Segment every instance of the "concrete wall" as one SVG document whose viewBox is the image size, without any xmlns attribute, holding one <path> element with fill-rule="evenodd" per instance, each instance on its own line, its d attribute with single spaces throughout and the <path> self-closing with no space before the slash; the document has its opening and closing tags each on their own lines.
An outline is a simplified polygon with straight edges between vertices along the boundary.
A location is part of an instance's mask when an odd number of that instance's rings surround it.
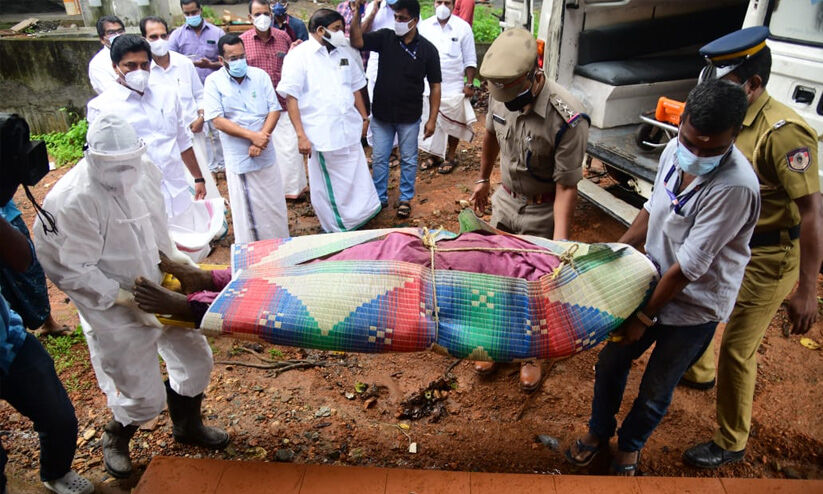
<svg viewBox="0 0 823 494">
<path fill-rule="evenodd" d="M 66 130 L 68 126 L 65 113 L 58 110 L 64 107 L 80 111 L 84 116 L 86 103 L 95 95 L 88 81 L 88 62 L 101 47 L 98 39 L 0 39 L 0 112 L 13 112 L 25 117 L 34 133 Z"/>
<path fill-rule="evenodd" d="M 182 11 L 179 0 L 147 0 L 148 6 L 138 6 L 137 0 L 100 0 L 101 7 L 91 7 L 88 0 L 80 0 L 81 10 L 86 26 L 94 26 L 98 17 L 105 15 L 116 15 L 127 25 L 137 25 L 141 18 L 150 15 L 155 15 L 165 18 L 172 25 L 178 25 L 183 21 Z"/>
</svg>

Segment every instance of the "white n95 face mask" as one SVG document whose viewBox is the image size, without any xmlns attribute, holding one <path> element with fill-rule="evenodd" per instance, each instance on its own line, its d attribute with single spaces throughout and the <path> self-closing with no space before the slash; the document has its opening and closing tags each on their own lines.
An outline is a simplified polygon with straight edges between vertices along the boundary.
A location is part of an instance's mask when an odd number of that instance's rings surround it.
<svg viewBox="0 0 823 494">
<path fill-rule="evenodd" d="M 151 49 L 152 54 L 156 56 L 161 57 L 165 56 L 169 51 L 168 40 L 163 38 L 149 42 Z"/>
<path fill-rule="evenodd" d="M 332 45 L 336 47 L 340 47 L 345 46 L 349 43 L 343 31 L 328 31 L 325 32 L 329 35 L 323 37 Z"/>
<path fill-rule="evenodd" d="M 445 20 L 449 18 L 451 14 L 450 8 L 442 4 L 435 8 L 435 13 L 438 20 Z"/>
<path fill-rule="evenodd" d="M 394 30 L 397 36 L 403 36 L 407 34 L 411 29 L 410 25 L 413 20 L 410 20 L 406 22 L 401 22 L 395 21 Z"/>
<path fill-rule="evenodd" d="M 270 15 L 261 14 L 254 18 L 253 22 L 254 26 L 258 31 L 263 32 L 269 30 L 272 24 L 272 19 Z"/>
<path fill-rule="evenodd" d="M 126 85 L 131 89 L 142 93 L 148 85 L 149 77 L 149 72 L 141 69 L 140 69 L 123 74 Z"/>
</svg>

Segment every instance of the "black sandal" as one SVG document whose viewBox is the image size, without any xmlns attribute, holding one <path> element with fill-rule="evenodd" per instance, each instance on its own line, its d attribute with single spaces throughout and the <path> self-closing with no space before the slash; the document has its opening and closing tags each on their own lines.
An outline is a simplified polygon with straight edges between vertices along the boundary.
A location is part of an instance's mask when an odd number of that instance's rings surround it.
<svg viewBox="0 0 823 494">
<path fill-rule="evenodd" d="M 396 214 L 398 218 L 408 218 L 411 212 L 410 201 L 400 201 L 397 210 Z"/>
<path fill-rule="evenodd" d="M 577 459 L 572 455 L 571 448 L 567 448 L 565 452 L 566 461 L 578 467 L 585 467 L 589 465 L 600 451 L 602 449 L 600 444 L 593 446 L 583 443 L 581 438 L 576 439 L 574 444 L 578 453 L 589 453 L 582 461 Z"/>
<path fill-rule="evenodd" d="M 440 164 L 437 169 L 438 174 L 448 174 L 452 172 L 456 168 L 457 164 L 453 162 L 448 160 L 443 160 Z"/>
</svg>

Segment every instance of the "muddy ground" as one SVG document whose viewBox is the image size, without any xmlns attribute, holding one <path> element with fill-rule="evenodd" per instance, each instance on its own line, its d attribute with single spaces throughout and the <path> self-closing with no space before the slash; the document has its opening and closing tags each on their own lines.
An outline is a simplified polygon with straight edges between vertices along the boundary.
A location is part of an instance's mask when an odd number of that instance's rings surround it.
<svg viewBox="0 0 823 494">
<path fill-rule="evenodd" d="M 325 353 L 220 338 L 211 340 L 216 364 L 204 404 L 206 421 L 229 429 L 233 443 L 223 452 L 210 452 L 174 443 L 167 412 L 135 434 L 132 453 L 137 473 L 123 482 L 105 475 L 101 462 L 100 440 L 105 423 L 110 419 L 104 395 L 98 389 L 82 337 L 40 337 L 41 342 L 49 348 L 76 409 L 80 425 L 74 468 L 94 481 L 100 493 L 130 492 L 154 454 L 231 459 L 476 471 L 556 474 L 583 473 L 606 474 L 610 455 L 602 455 L 588 469 L 574 470 L 561 456 L 567 444 L 587 429 L 597 349 L 552 364 L 542 389 L 528 397 L 517 388 L 517 366 L 505 366 L 490 378 L 478 379 L 469 362 L 459 362 L 453 369 L 454 383 L 441 401 L 437 419 L 398 420 L 401 400 L 442 376 L 455 360 L 432 353 L 374 355 Z M 802 347 L 797 336 L 782 336 L 785 314 L 781 311 L 775 318 L 760 349 L 753 432 L 745 461 L 713 473 L 685 467 L 680 457 L 685 448 L 712 436 L 715 393 L 677 388 L 669 412 L 642 452 L 641 469 L 646 475 L 823 478 L 823 420 L 820 409 L 823 351 Z M 457 229 L 458 200 L 468 198 L 479 170 L 479 141 L 472 145 L 460 144 L 460 165 L 450 176 L 421 171 L 411 219 L 401 222 L 391 207 L 379 214 L 368 228 L 416 225 Z M 38 479 L 38 441 L 29 421 L 4 403 L 0 404 L 0 436 L 9 453 L 10 492 L 45 492 Z M 592 205 L 580 199 L 571 238 L 585 242 L 616 241 L 625 228 Z M 289 202 L 290 229 L 293 235 L 315 234 L 321 230 L 308 202 Z M 299 359 L 317 360 L 321 366 L 275 374 L 273 370 L 248 367 L 233 362 L 264 364 L 263 360 Z M 53 312 L 58 321 L 77 327 L 77 313 L 66 297 L 49 283 Z M 636 393 L 648 353 L 635 363 L 620 416 L 626 413 Z M 207 262 L 228 263 L 230 237 L 218 243 Z M 40 200 L 66 169 L 53 171 L 33 191 Z M 28 224 L 33 224 L 33 209 L 20 191 L 16 198 Z M 558 439 L 560 447 L 556 450 L 535 441 L 538 434 Z M 391 175 L 390 203 L 397 197 L 398 168 Z M 821 325 L 819 321 L 808 336 L 821 342 Z M 409 453 L 410 443 L 416 443 L 417 453 Z M 500 183 L 496 170 L 491 183 Z"/>
</svg>

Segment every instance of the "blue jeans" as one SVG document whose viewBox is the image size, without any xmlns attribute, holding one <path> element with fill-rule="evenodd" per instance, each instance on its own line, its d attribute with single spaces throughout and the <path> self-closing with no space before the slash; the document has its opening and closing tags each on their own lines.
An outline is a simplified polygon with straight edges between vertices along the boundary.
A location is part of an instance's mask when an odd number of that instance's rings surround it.
<svg viewBox="0 0 823 494">
<path fill-rule="evenodd" d="M 373 165 L 373 179 L 381 204 L 388 203 L 387 191 L 389 168 L 389 162 L 395 134 L 397 135 L 398 145 L 401 160 L 400 195 L 400 201 L 409 201 L 414 197 L 416 174 L 418 163 L 418 137 L 420 122 L 410 123 L 392 123 L 384 122 L 372 117 L 371 124 L 373 143 L 372 161 Z"/>
<path fill-rule="evenodd" d="M 52 359 L 36 338 L 28 334 L 10 367 L 7 375 L 0 376 L 0 397 L 33 422 L 34 428 L 38 433 L 40 444 L 40 477 L 42 481 L 54 481 L 70 471 L 76 447 L 78 425 L 73 406 L 55 371 Z M 6 481 L 4 470 L 7 460 L 7 454 L 0 444 L 0 492 L 4 492 Z"/>
<path fill-rule="evenodd" d="M 600 353 L 596 367 L 592 413 L 589 423 L 589 431 L 603 443 L 607 442 L 614 434 L 617 426 L 616 415 L 619 411 L 632 361 L 641 356 L 651 345 L 655 344 L 642 378 L 638 395 L 630 411 L 624 420 L 618 433 L 618 450 L 625 452 L 634 452 L 642 449 L 646 441 L 666 413 L 676 386 L 680 379 L 693 362 L 705 351 L 715 332 L 717 321 L 693 326 L 676 326 L 657 324 L 647 329 L 642 338 L 633 344 L 624 346 L 617 343 L 608 343 Z"/>
</svg>

